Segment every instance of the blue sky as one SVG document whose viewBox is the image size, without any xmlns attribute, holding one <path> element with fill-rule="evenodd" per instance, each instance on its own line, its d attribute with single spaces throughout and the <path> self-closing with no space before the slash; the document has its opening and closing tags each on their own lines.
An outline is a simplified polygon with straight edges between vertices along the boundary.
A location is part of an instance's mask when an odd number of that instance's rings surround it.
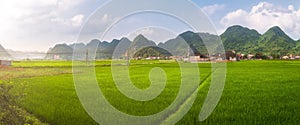
<svg viewBox="0 0 300 125">
<path fill-rule="evenodd" d="M 17 0 L 10 0 L 8 1 L 2 1 L 0 5 L 0 13 L 1 17 L 0 22 L 0 44 L 9 49 L 27 51 L 41 51 L 45 52 L 50 47 L 58 43 L 71 43 L 76 42 L 78 35 L 85 23 L 90 21 L 93 14 L 95 14 L 97 9 L 104 5 L 110 1 L 104 0 Z M 217 33 L 220 34 L 224 32 L 226 28 L 232 25 L 240 25 L 258 30 L 258 32 L 263 33 L 269 28 L 275 25 L 279 26 L 290 36 L 294 39 L 300 39 L 300 0 L 230 0 L 192 0 L 209 18 L 214 26 Z M 186 30 L 190 29 L 171 18 L 153 14 L 139 15 L 133 16 L 122 22 L 124 27 L 114 28 L 102 39 L 109 41 L 115 38 L 120 38 L 124 36 L 133 39 L 135 35 L 142 33 L 150 39 L 158 42 L 162 42 L 173 37 Z M 110 14 L 104 14 L 96 21 L 99 28 L 104 27 L 121 18 Z M 161 4 L 159 3 L 153 3 L 152 7 L 156 5 L 161 7 L 170 8 L 167 6 L 178 7 L 177 13 L 187 12 L 189 8 L 184 8 L 179 4 L 181 0 L 170 0 L 170 2 Z M 112 13 L 116 13 L 138 5 L 132 3 L 128 6 L 124 7 L 122 3 L 118 5 L 120 9 L 114 9 Z M 92 35 L 85 39 L 89 39 L 98 38 L 97 30 L 91 30 Z M 177 27 L 171 30 L 163 27 Z M 154 25 L 154 27 L 142 27 L 148 25 Z M 132 2 L 132 1 L 120 0 L 124 2 Z M 135 27 L 134 31 L 129 30 Z M 138 29 L 139 26 L 144 28 Z M 83 42 L 89 42 L 87 40 Z"/>
<path fill-rule="evenodd" d="M 222 27 L 221 23 L 220 25 L 220 20 L 227 14 L 231 12 L 235 11 L 239 9 L 242 9 L 246 11 L 251 11 L 251 10 L 253 6 L 257 6 L 259 3 L 264 2 L 270 3 L 274 5 L 279 7 L 286 8 L 290 5 L 294 5 L 294 7 L 298 9 L 300 6 L 300 1 L 298 0 L 230 0 L 232 1 L 224 0 L 191 0 L 195 3 L 200 7 L 204 8 L 203 7 L 211 5 L 222 5 L 225 7 L 212 14 L 213 15 L 209 15 L 212 20 L 217 27 Z M 252 28 L 256 29 L 255 27 Z M 296 37 L 299 38 L 300 38 L 300 37 Z"/>
</svg>

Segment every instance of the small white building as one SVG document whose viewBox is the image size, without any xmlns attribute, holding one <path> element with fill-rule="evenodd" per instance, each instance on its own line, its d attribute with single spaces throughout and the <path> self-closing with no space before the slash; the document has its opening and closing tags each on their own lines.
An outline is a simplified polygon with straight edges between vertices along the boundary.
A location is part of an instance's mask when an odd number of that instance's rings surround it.
<svg viewBox="0 0 300 125">
<path fill-rule="evenodd" d="M 60 55 L 54 55 L 53 58 L 55 60 L 59 60 L 60 59 Z"/>
<path fill-rule="evenodd" d="M 252 54 L 248 54 L 248 58 L 249 60 L 253 58 L 252 57 L 256 56 Z"/>
<path fill-rule="evenodd" d="M 300 56 L 296 56 L 293 58 L 297 59 L 300 59 Z"/>
<path fill-rule="evenodd" d="M 287 56 L 283 56 L 282 59 L 289 59 L 289 57 Z"/>
<path fill-rule="evenodd" d="M 10 60 L 0 60 L 0 66 L 11 66 L 12 65 L 12 61 Z"/>
<path fill-rule="evenodd" d="M 189 61 L 189 58 L 183 58 L 183 61 L 187 61 L 185 62 Z"/>
<path fill-rule="evenodd" d="M 189 61 L 192 63 L 198 63 L 196 62 L 200 61 L 200 56 L 189 56 Z"/>
</svg>

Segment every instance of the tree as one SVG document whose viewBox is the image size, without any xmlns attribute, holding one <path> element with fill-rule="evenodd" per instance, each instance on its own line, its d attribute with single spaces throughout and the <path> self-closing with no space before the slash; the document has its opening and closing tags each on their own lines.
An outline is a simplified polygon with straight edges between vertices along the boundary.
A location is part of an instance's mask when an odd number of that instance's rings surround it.
<svg viewBox="0 0 300 125">
<path fill-rule="evenodd" d="M 262 53 L 256 53 L 255 56 L 256 59 L 267 59 L 268 57 Z"/>
</svg>

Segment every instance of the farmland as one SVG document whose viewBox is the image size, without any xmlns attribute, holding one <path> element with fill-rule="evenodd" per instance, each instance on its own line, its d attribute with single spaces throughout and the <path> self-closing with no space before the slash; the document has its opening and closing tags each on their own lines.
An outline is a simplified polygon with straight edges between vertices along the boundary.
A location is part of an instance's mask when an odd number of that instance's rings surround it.
<svg viewBox="0 0 300 125">
<path fill-rule="evenodd" d="M 198 115 L 209 89 L 211 66 L 207 63 L 199 63 L 201 89 L 199 90 L 198 95 L 191 109 L 177 124 L 295 124 L 300 123 L 300 83 L 300 61 L 242 61 L 240 62 L 231 62 L 227 63 L 227 73 L 226 84 L 220 101 L 213 113 L 203 122 L 198 122 Z M 17 105 L 24 109 L 42 121 L 49 124 L 97 124 L 84 110 L 76 94 L 73 81 L 72 68 L 72 61 L 21 61 L 19 62 L 14 62 L 12 67 L 8 68 L 1 68 L 0 76 L 1 80 L 0 83 L 13 86 L 9 93 L 13 95 L 23 95 L 16 99 Z M 133 100 L 123 95 L 116 87 L 112 78 L 111 72 L 110 61 L 95 61 L 95 71 L 100 87 L 108 101 L 117 109 L 128 114 L 140 116 L 151 115 L 163 110 L 175 100 L 180 84 L 180 70 L 176 62 L 144 61 L 133 61 L 130 66 L 130 76 L 135 86 L 141 89 L 146 89 L 150 84 L 148 74 L 152 68 L 159 67 L 164 70 L 168 79 L 165 90 L 155 99 L 143 102 Z"/>
</svg>

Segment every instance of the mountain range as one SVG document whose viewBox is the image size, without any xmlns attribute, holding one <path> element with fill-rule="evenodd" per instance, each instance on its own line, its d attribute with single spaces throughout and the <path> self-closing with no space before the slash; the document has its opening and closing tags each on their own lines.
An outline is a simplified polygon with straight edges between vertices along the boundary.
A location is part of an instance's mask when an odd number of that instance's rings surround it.
<svg viewBox="0 0 300 125">
<path fill-rule="evenodd" d="M 139 57 L 158 56 L 156 55 L 165 56 L 174 55 L 179 56 L 194 55 L 198 55 L 203 57 L 209 53 L 203 41 L 208 41 L 208 43 L 212 43 L 220 38 L 221 38 L 225 50 L 234 50 L 238 53 L 248 54 L 252 54 L 261 53 L 265 55 L 279 56 L 283 54 L 291 53 L 296 55 L 300 55 L 300 40 L 296 41 L 290 38 L 280 27 L 276 26 L 272 27 L 267 31 L 263 34 L 261 34 L 255 30 L 245 27 L 237 25 L 233 25 L 235 26 L 228 27 L 224 33 L 219 36 L 206 33 L 197 33 L 189 31 L 179 34 L 176 38 L 168 40 L 164 43 L 160 43 L 157 45 L 152 41 L 140 34 L 132 41 L 126 38 L 123 38 L 119 40 L 115 39 L 110 42 L 103 41 L 103 42 L 96 39 L 92 40 L 86 46 L 82 43 L 77 44 L 77 48 L 81 48 L 82 51 L 97 49 L 96 56 L 95 54 L 96 59 L 111 58 L 122 58 L 125 54 L 129 54 L 132 57 Z M 75 44 L 69 45 L 64 44 L 60 44 L 48 50 L 47 59 L 53 57 L 53 55 L 62 54 L 65 59 L 70 59 L 72 55 L 63 55 L 65 53 L 70 53 L 74 47 Z M 119 51 L 113 55 L 114 51 L 115 50 Z M 122 47 L 116 48 L 118 45 Z M 121 42 L 124 45 L 119 45 Z M 208 47 L 211 44 L 207 44 Z M 217 49 L 217 46 L 213 47 Z M 164 51 L 168 51 L 168 53 Z"/>
<path fill-rule="evenodd" d="M 262 34 L 253 29 L 237 25 L 226 28 L 224 33 L 219 36 L 206 33 L 197 33 L 190 31 L 183 32 L 174 38 L 158 44 L 148 39 L 141 34 L 137 36 L 131 42 L 128 38 L 124 37 L 120 39 L 114 39 L 110 42 L 104 41 L 100 41 L 96 39 L 91 40 L 88 44 L 80 43 L 76 43 L 68 45 L 66 44 L 57 44 L 48 50 L 46 55 L 46 59 L 65 59 L 70 60 L 73 56 L 73 51 L 76 50 L 76 53 L 81 53 L 74 58 L 86 58 L 87 54 L 89 58 L 103 59 L 114 58 L 125 58 L 126 55 L 135 58 L 143 58 L 151 56 L 159 56 L 164 57 L 172 55 L 177 56 L 198 55 L 203 57 L 207 55 L 208 53 L 206 46 L 210 46 L 212 48 L 217 48 L 220 46 L 212 46 L 215 44 L 210 44 L 221 39 L 225 50 L 234 50 L 238 53 L 249 54 L 254 54 L 258 53 L 266 55 L 279 56 L 289 53 L 296 55 L 300 55 L 300 40 L 292 40 L 280 27 L 276 26 L 272 27 L 264 33 Z M 6 52 L 4 48 L 0 45 L 0 57 L 10 57 L 10 54 Z M 204 41 L 208 41 L 205 47 Z"/>
<path fill-rule="evenodd" d="M 253 54 L 258 53 L 262 53 L 266 55 L 274 55 L 279 54 L 284 52 L 287 53 L 300 54 L 300 40 L 296 41 L 292 39 L 287 35 L 277 26 L 271 27 L 268 31 L 263 34 L 259 34 L 256 30 L 251 29 L 251 30 L 245 27 L 239 26 L 235 26 L 229 27 L 221 36 L 221 38 L 223 42 L 224 48 L 227 50 L 235 50 L 240 53 L 247 53 L 245 54 L 251 53 Z"/>
<path fill-rule="evenodd" d="M 40 60 L 45 58 L 45 54 L 46 53 L 42 52 L 33 51 L 31 52 L 16 51 L 9 49 L 5 49 L 0 43 L 0 60 L 18 60 L 33 59 Z"/>
</svg>

